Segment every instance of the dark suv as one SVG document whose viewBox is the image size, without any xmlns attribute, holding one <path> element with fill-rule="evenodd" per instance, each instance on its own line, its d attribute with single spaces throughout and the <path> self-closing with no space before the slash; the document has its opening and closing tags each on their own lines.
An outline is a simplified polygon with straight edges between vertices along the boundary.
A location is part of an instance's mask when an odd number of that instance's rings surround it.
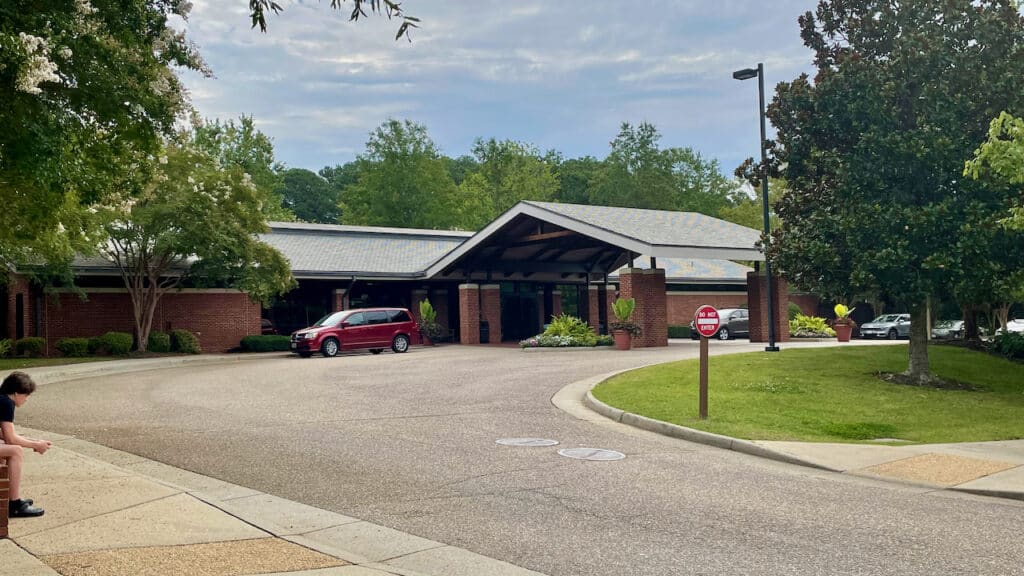
<svg viewBox="0 0 1024 576">
<path fill-rule="evenodd" d="M 325 316 L 312 326 L 292 332 L 290 345 L 291 351 L 303 357 L 308 357 L 317 351 L 326 357 L 336 356 L 341 350 L 368 349 L 374 354 L 378 354 L 389 347 L 396 353 L 405 353 L 411 344 L 421 343 L 419 328 L 408 310 L 403 308 L 367 308 L 339 311 Z"/>
</svg>

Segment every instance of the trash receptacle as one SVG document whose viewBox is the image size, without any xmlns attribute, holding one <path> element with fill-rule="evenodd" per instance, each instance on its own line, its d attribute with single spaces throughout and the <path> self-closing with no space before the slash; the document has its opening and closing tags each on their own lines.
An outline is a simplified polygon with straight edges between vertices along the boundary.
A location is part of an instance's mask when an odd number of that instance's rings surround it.
<svg viewBox="0 0 1024 576">
<path fill-rule="evenodd" d="M 489 322 L 483 319 L 480 323 L 480 343 L 484 344 L 489 343 Z"/>
</svg>

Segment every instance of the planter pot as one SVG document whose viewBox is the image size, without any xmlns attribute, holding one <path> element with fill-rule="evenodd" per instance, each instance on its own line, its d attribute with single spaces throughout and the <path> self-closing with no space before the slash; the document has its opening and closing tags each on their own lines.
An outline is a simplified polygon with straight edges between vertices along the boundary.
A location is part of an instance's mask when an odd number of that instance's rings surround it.
<svg viewBox="0 0 1024 576">
<path fill-rule="evenodd" d="M 629 331 L 619 330 L 612 331 L 615 344 L 615 348 L 618 350 L 630 350 L 632 346 L 632 336 Z"/>
<path fill-rule="evenodd" d="M 836 324 L 832 326 L 837 335 L 837 340 L 840 342 L 850 342 L 853 329 L 854 328 L 852 324 Z"/>
</svg>

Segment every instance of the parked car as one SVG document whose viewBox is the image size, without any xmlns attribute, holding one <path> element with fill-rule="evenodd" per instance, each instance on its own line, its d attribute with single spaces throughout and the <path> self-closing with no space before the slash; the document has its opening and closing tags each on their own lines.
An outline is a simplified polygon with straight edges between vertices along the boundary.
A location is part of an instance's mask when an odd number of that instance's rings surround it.
<svg viewBox="0 0 1024 576">
<path fill-rule="evenodd" d="M 749 313 L 747 309 L 719 309 L 720 326 L 719 329 L 713 337 L 722 340 L 727 340 L 739 336 L 749 336 Z M 690 322 L 690 337 L 694 340 L 698 340 L 700 336 L 696 329 L 693 321 Z"/>
<path fill-rule="evenodd" d="M 881 338 L 896 339 L 905 337 L 909 339 L 911 322 L 909 314 L 886 314 L 878 317 L 868 323 L 863 324 L 859 327 L 862 338 Z"/>
<path fill-rule="evenodd" d="M 375 355 L 390 347 L 395 353 L 405 353 L 411 345 L 421 343 L 419 327 L 408 310 L 404 308 L 367 308 L 346 310 L 332 313 L 322 318 L 312 326 L 295 331 L 291 336 L 290 346 L 291 351 L 303 357 L 308 357 L 318 352 L 327 357 L 334 357 L 342 350 L 367 349 Z"/>
<path fill-rule="evenodd" d="M 964 322 L 961 320 L 943 320 L 936 323 L 932 328 L 931 335 L 932 339 L 962 339 L 964 336 Z"/>
<path fill-rule="evenodd" d="M 261 335 L 276 335 L 277 333 L 276 329 L 273 323 L 270 319 L 264 318 L 261 321 Z"/>
<path fill-rule="evenodd" d="M 996 334 L 1002 334 L 1007 332 L 1014 333 L 1024 333 L 1024 319 L 1012 319 L 1008 321 L 1006 329 L 1001 328 L 996 331 Z"/>
</svg>

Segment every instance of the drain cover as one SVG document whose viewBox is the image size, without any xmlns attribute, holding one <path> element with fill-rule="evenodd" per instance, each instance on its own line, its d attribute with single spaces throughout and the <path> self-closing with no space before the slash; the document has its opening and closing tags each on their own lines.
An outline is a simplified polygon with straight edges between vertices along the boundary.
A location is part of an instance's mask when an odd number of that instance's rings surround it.
<svg viewBox="0 0 1024 576">
<path fill-rule="evenodd" d="M 566 448 L 558 451 L 558 454 L 566 457 L 584 460 L 599 461 L 611 461 L 620 460 L 625 458 L 624 454 L 613 450 L 594 448 Z"/>
<path fill-rule="evenodd" d="M 497 440 L 496 443 L 501 445 L 516 446 L 536 447 L 553 446 L 558 444 L 559 442 L 555 440 L 540 438 L 507 438 Z"/>
</svg>

